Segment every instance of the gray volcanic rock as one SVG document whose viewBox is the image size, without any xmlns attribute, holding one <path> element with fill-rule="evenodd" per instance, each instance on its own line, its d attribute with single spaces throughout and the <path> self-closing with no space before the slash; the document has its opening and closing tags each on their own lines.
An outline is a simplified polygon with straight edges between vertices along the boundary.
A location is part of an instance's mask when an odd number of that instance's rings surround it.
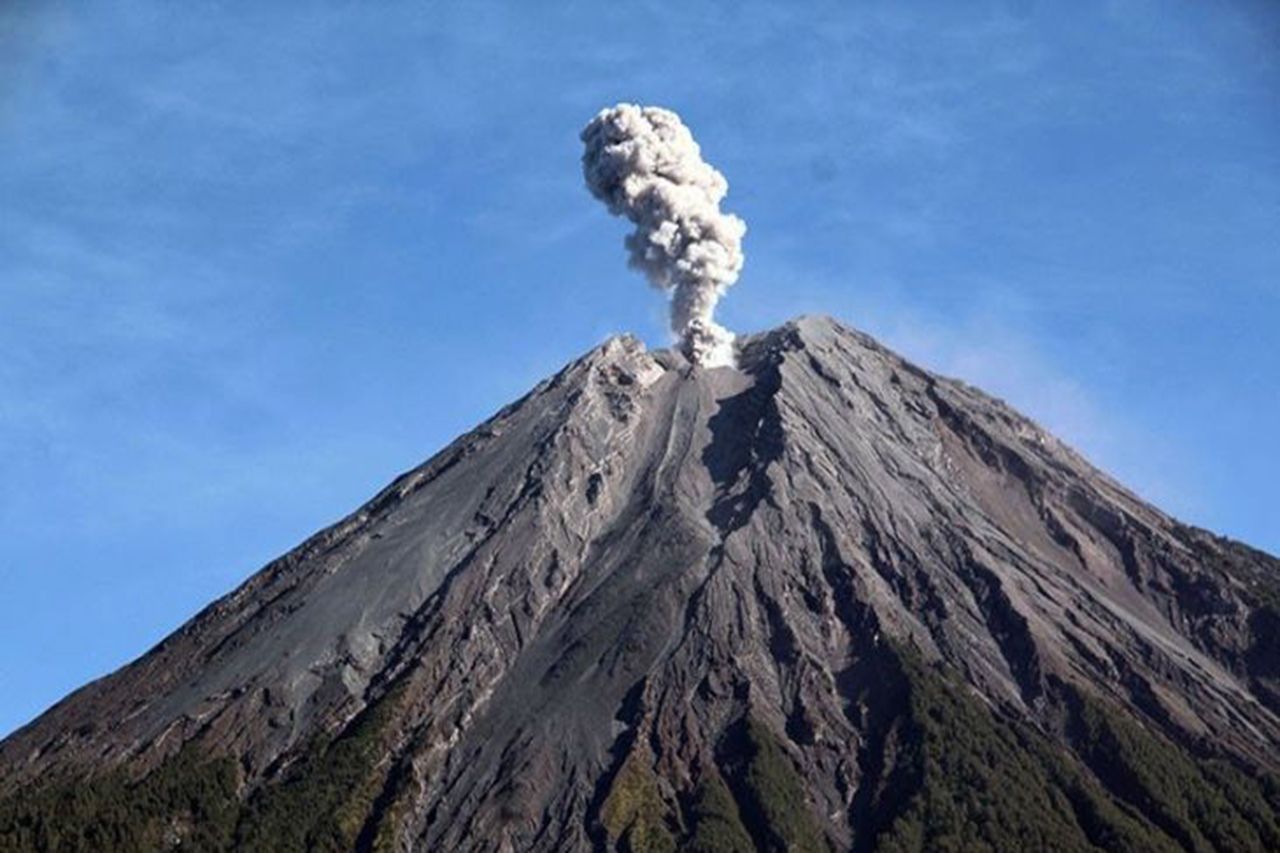
<svg viewBox="0 0 1280 853">
<path fill-rule="evenodd" d="M 745 828 L 763 850 L 781 845 L 755 817 L 731 746 L 747 731 L 766 731 L 798 778 L 824 844 L 855 847 L 894 762 L 892 656 L 907 655 L 954 678 L 989 713 L 1083 754 L 1071 709 L 1090 696 L 1190 755 L 1223 757 L 1252 775 L 1280 770 L 1279 564 L 1274 558 L 1179 523 L 1146 504 L 1011 408 L 959 382 L 934 376 L 829 319 L 811 316 L 743 341 L 739 368 L 701 369 L 624 336 L 601 345 L 390 486 L 361 509 L 268 566 L 131 665 L 76 692 L 0 745 L 3 789 L 122 768 L 141 774 L 190 747 L 236 759 L 244 798 L 290 777 L 313 744 L 384 708 L 357 844 L 444 850 L 642 849 L 639 801 L 666 814 L 655 832 L 689 840 L 691 799 L 701 779 L 727 779 Z"/>
</svg>

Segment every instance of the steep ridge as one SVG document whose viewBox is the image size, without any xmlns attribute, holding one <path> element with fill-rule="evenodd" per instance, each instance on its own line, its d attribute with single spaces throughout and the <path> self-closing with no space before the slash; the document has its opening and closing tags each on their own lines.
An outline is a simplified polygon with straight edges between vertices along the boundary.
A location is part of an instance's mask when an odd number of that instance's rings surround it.
<svg viewBox="0 0 1280 853">
<path fill-rule="evenodd" d="M 600 346 L 386 489 L 358 511 L 270 565 L 127 668 L 78 691 L 0 744 L 0 839 L 19 847 L 91 846 L 129 821 L 138 844 L 256 849 L 930 849 L 983 842 L 999 849 L 1265 849 L 1280 844 L 1275 773 L 1280 767 L 1280 561 L 1165 517 L 1022 416 L 964 383 L 933 376 L 829 318 L 809 317 L 744 340 L 739 368 L 700 369 L 623 336 Z"/>
</svg>

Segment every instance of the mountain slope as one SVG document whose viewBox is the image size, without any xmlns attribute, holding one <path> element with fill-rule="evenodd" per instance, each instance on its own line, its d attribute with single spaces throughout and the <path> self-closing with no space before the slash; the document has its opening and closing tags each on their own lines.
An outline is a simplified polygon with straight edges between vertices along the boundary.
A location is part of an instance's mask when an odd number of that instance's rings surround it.
<svg viewBox="0 0 1280 853">
<path fill-rule="evenodd" d="M 353 515 L 273 563 L 130 666 L 75 693 L 0 745 L 1 790 L 0 837 L 14 845 L 51 846 L 51 831 L 85 848 L 127 825 L 142 846 L 374 849 L 919 849 L 987 843 L 998 848 L 1259 849 L 1276 846 L 1280 723 L 1280 562 L 1177 522 L 1142 502 L 1015 411 L 965 385 L 931 375 L 830 319 L 806 318 L 744 341 L 739 369 L 693 369 L 673 352 L 648 353 L 634 338 L 611 339 L 395 483 Z"/>
</svg>

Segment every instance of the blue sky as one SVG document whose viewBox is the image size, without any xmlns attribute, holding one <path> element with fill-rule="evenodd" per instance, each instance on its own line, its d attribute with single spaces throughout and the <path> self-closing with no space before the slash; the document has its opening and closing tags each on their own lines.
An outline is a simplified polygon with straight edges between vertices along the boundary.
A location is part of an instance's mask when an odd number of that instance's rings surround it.
<svg viewBox="0 0 1280 853">
<path fill-rule="evenodd" d="M 679 110 L 732 188 L 725 206 L 748 221 L 746 270 L 719 313 L 737 331 L 763 330 L 801 312 L 830 312 L 927 365 L 1005 397 L 1178 517 L 1280 552 L 1280 391 L 1280 6 L 1262 2 L 1026 2 L 909 4 L 782 3 L 310 4 L 4 4 L 0 23 L 0 733 L 22 724 L 69 690 L 134 658 L 205 604 L 605 336 L 628 330 L 665 345 L 662 299 L 624 266 L 623 223 L 610 218 L 582 187 L 577 130 L 598 108 L 626 99 Z"/>
</svg>

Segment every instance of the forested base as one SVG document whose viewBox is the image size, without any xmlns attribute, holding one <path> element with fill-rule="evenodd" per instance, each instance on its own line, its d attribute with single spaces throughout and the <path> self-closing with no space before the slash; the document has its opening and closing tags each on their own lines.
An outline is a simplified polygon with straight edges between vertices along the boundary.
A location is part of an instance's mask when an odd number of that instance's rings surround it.
<svg viewBox="0 0 1280 853">
<path fill-rule="evenodd" d="M 179 845 L 192 850 L 230 850 L 241 806 L 237 797 L 238 773 L 234 762 L 227 759 L 206 760 L 192 750 L 186 750 L 140 781 L 131 781 L 121 771 L 113 772 L 84 783 L 62 783 L 35 790 L 24 789 L 0 802 L 0 851 L 137 851 L 170 849 Z"/>
<path fill-rule="evenodd" d="M 723 769 L 738 800 L 743 823 L 761 849 L 826 852 L 829 848 L 806 794 L 803 781 L 773 731 L 756 719 L 748 717 L 728 735 L 722 757 Z"/>
<path fill-rule="evenodd" d="M 387 730 L 403 694 L 395 690 L 358 717 L 338 739 L 315 743 L 281 783 L 261 788 L 242 809 L 235 840 L 236 851 L 351 851 L 360 839 L 378 838 L 379 811 L 373 807 L 385 784 L 388 772 L 382 760 L 388 752 Z M 361 846 L 372 850 L 382 846 L 367 842 Z"/>
<path fill-rule="evenodd" d="M 828 851 L 828 847 L 805 794 L 803 781 L 775 735 L 761 722 L 746 716 L 727 732 L 716 760 L 703 768 L 692 792 L 682 796 L 655 774 L 650 751 L 642 745 L 632 749 L 611 782 L 600 811 L 600 821 L 611 844 L 624 853 L 674 853 L 677 849 L 708 853 L 753 853 L 758 850 Z"/>
<path fill-rule="evenodd" d="M 704 770 L 691 798 L 688 810 L 692 817 L 693 829 L 686 849 L 694 853 L 752 853 L 756 848 L 750 834 L 742 822 L 737 805 L 730 790 L 717 770 L 713 767 Z"/>
<path fill-rule="evenodd" d="M 208 759 L 190 747 L 140 780 L 131 780 L 118 770 L 87 782 L 61 782 L 33 792 L 22 790 L 0 802 L 0 851 L 149 851 L 174 849 L 202 851 L 350 851 L 363 836 L 377 840 L 377 810 L 372 808 L 385 776 L 380 767 L 386 729 L 397 699 L 395 692 L 357 718 L 341 736 L 316 742 L 280 781 L 261 789 L 245 803 L 239 799 L 239 770 L 230 758 Z M 365 850 L 381 847 L 366 841 Z"/>
<path fill-rule="evenodd" d="M 890 653 L 889 669 L 903 697 L 902 707 L 884 722 L 864 783 L 875 787 L 854 799 L 855 849 L 894 851 L 1183 851 L 1280 850 L 1280 787 L 1273 778 L 1254 778 L 1225 762 L 1195 760 L 1169 742 L 1102 703 L 1064 686 L 1061 690 L 1073 754 L 1028 728 L 1003 720 L 956 683 L 910 654 Z M 395 783 L 384 759 L 397 698 L 393 693 L 360 717 L 339 737 L 314 744 L 281 779 L 240 802 L 238 768 L 229 759 L 209 759 L 188 748 L 138 782 L 117 771 L 84 783 L 23 790 L 0 803 L 0 851 L 262 850 L 383 850 L 394 835 L 384 801 Z M 599 816 L 610 841 L 621 850 L 749 853 L 756 850 L 827 851 L 829 846 L 797 770 L 778 734 L 750 715 L 731 728 L 690 792 L 681 793 L 654 773 L 651 755 L 633 751 L 614 779 Z"/>
<path fill-rule="evenodd" d="M 888 851 L 1021 850 L 1085 851 L 1089 850 L 1154 851 L 1179 849 L 1141 817 L 1116 805 L 1067 755 L 1034 732 L 1000 720 L 971 695 L 910 656 L 903 655 L 903 668 L 909 683 L 909 698 L 898 738 L 897 772 L 914 791 L 896 815 L 877 815 L 888 827 L 874 840 L 873 849 Z"/>
<path fill-rule="evenodd" d="M 914 793 L 871 846 L 883 851 L 924 851 L 971 850 L 1262 851 L 1280 849 L 1277 818 L 1280 803 L 1274 778 L 1255 779 L 1223 761 L 1197 763 L 1175 745 L 1095 699 L 1065 688 L 1075 756 L 1028 728 L 1002 720 L 965 691 L 908 654 L 899 655 L 911 693 L 899 736 L 898 772 L 913 778 Z"/>
<path fill-rule="evenodd" d="M 1226 762 L 1218 760 L 1196 760 L 1136 724 L 1117 715 L 1099 702 L 1073 695 L 1073 738 L 1079 753 L 1109 790 L 1134 808 L 1141 809 L 1154 825 L 1181 847 L 1193 851 L 1226 850 L 1280 850 L 1280 786 L 1272 775 L 1254 779 Z"/>
</svg>

